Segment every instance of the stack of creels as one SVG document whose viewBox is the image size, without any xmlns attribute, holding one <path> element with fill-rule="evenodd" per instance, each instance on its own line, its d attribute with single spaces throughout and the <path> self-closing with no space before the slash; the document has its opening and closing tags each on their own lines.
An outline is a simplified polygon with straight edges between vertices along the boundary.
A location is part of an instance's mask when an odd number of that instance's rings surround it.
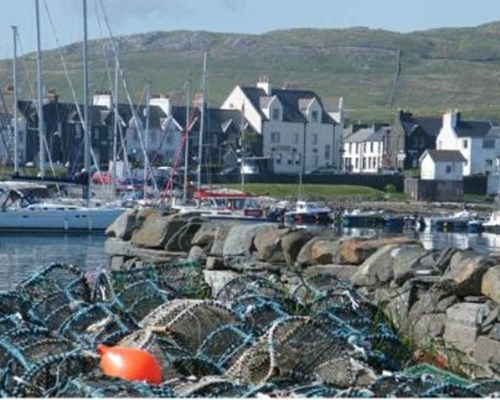
<svg viewBox="0 0 500 400">
<path fill-rule="evenodd" d="M 249 295 L 256 295 L 271 298 L 288 298 L 283 288 L 262 276 L 251 274 L 243 274 L 227 282 L 214 297 L 217 300 L 223 303 L 229 304 L 234 301 L 239 297 L 245 297 Z"/>
<path fill-rule="evenodd" d="M 71 380 L 57 393 L 57 397 L 70 398 L 140 398 L 155 397 L 160 398 L 177 397 L 172 389 L 167 385 L 154 386 L 141 382 L 131 382 L 116 378 L 111 378 L 98 373 L 93 373 L 86 376 L 80 376 Z"/>
<path fill-rule="evenodd" d="M 153 284 L 159 289 L 166 292 L 169 297 L 172 293 L 177 297 L 199 297 L 201 293 L 207 292 L 207 286 L 203 278 L 202 270 L 193 262 L 179 262 L 175 263 L 170 263 L 149 265 L 139 268 L 128 270 L 113 271 L 100 273 L 96 279 L 94 293 L 94 298 L 103 301 L 112 302 L 118 294 L 122 292 L 130 286 L 139 282 L 147 281 Z"/>
<path fill-rule="evenodd" d="M 13 397 L 44 397 L 53 395 L 72 378 L 82 373 L 89 372 L 97 367 L 96 359 L 91 355 L 83 352 L 70 341 L 60 338 L 51 337 L 46 329 L 34 327 L 14 330 L 0 336 L 0 361 L 1 369 L 0 376 L 2 396 Z"/>
</svg>

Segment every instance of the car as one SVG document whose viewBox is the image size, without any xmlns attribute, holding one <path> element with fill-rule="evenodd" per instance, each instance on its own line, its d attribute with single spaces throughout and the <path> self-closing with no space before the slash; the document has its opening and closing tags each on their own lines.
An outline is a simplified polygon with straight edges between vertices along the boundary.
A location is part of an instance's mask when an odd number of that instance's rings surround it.
<svg viewBox="0 0 500 400">
<path fill-rule="evenodd" d="M 308 171 L 306 171 L 306 174 L 310 174 L 315 175 L 315 174 L 322 175 L 332 175 L 342 173 L 338 169 L 331 165 L 327 165 L 319 167 Z"/>
</svg>

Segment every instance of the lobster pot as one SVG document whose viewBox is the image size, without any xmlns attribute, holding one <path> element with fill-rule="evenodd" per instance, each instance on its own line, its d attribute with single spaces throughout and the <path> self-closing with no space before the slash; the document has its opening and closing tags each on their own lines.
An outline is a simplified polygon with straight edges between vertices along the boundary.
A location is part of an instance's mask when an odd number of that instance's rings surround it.
<svg viewBox="0 0 500 400">
<path fill-rule="evenodd" d="M 225 303 L 229 303 L 234 301 L 239 297 L 245 297 L 249 295 L 257 295 L 272 298 L 283 298 L 285 294 L 284 290 L 267 279 L 258 275 L 250 274 L 243 274 L 231 280 L 224 285 L 215 296 L 216 300 Z"/>
<path fill-rule="evenodd" d="M 94 291 L 94 298 L 99 301 L 113 301 L 117 294 L 121 293 L 128 287 L 140 281 L 147 281 L 153 284 L 159 289 L 171 294 L 175 294 L 175 297 L 192 297 L 200 293 L 200 288 L 205 289 L 208 287 L 204 281 L 202 272 L 194 262 L 179 262 L 177 263 L 168 263 L 149 265 L 144 267 L 127 270 L 104 272 L 97 276 Z"/>
<path fill-rule="evenodd" d="M 23 317 L 27 317 L 29 310 L 31 307 L 31 303 L 26 297 L 14 292 L 0 292 L 0 319 L 7 316 L 16 314 Z"/>
<path fill-rule="evenodd" d="M 57 392 L 57 397 L 72 398 L 130 398 L 163 397 L 175 397 L 175 394 L 169 386 L 165 385 L 158 387 L 154 387 L 146 383 L 140 382 L 129 382 L 121 379 L 104 376 L 99 373 L 95 373 L 88 376 L 81 376 L 68 382 L 62 389 Z"/>
<path fill-rule="evenodd" d="M 60 334 L 80 345 L 94 350 L 98 344 L 114 345 L 122 338 L 137 329 L 137 325 L 125 314 L 105 303 L 89 304 L 82 308 L 65 321 L 60 330 Z"/>
<path fill-rule="evenodd" d="M 70 264 L 58 263 L 52 263 L 47 266 L 28 279 L 18 284 L 16 291 L 24 295 L 29 299 L 34 302 L 40 301 L 44 299 L 55 292 L 65 291 L 69 299 L 76 301 L 90 302 L 91 298 L 91 291 L 84 273 L 79 269 Z"/>
<path fill-rule="evenodd" d="M 50 337 L 47 330 L 41 328 L 28 330 L 21 329 L 2 336 L 0 340 L 0 356 L 2 391 L 2 395 L 10 397 L 24 396 L 29 397 L 41 397 L 50 396 L 71 379 L 82 373 L 89 372 L 98 366 L 95 358 L 83 353 L 70 342 L 64 339 Z"/>
</svg>

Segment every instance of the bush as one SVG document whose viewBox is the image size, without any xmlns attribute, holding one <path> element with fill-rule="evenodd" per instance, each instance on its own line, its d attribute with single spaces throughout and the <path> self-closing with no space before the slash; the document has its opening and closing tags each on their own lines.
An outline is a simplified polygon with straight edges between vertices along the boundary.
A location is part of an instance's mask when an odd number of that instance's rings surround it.
<svg viewBox="0 0 500 400">
<path fill-rule="evenodd" d="M 387 193 L 396 193 L 397 191 L 397 189 L 395 185 L 393 184 L 388 184 L 384 186 L 384 191 Z"/>
</svg>

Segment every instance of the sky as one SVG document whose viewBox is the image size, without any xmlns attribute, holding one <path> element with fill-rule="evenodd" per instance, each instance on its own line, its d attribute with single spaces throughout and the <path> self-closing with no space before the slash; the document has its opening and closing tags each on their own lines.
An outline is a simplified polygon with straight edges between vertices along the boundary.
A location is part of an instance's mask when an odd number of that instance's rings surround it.
<svg viewBox="0 0 500 400">
<path fill-rule="evenodd" d="M 101 2 L 104 7 L 113 36 L 160 30 L 164 31 L 179 30 L 202 30 L 218 32 L 231 32 L 257 34 L 275 30 L 304 27 L 313 28 L 342 28 L 360 26 L 406 32 L 442 27 L 456 27 L 475 26 L 500 19 L 500 0 L 290 0 L 88 0 L 88 24 L 89 38 L 110 37 L 102 13 Z M 55 48 L 58 40 L 61 46 L 82 40 L 82 0 L 38 0 L 40 5 L 42 49 Z M 0 0 L 0 58 L 12 58 L 12 25 L 19 26 L 19 54 L 36 50 L 36 0 Z"/>
</svg>

